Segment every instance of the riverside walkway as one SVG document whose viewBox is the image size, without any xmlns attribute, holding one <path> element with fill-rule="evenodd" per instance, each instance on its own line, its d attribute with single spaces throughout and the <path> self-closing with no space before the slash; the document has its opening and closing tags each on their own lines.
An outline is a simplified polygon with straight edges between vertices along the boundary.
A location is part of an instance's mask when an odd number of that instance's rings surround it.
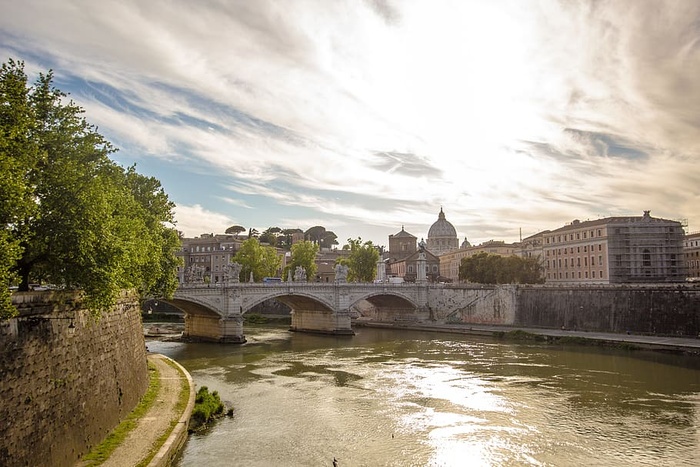
<svg viewBox="0 0 700 467">
<path fill-rule="evenodd" d="M 99 465 L 105 467 L 130 467 L 142 465 L 153 467 L 169 466 L 186 440 L 189 420 L 194 406 L 195 393 L 193 381 L 188 372 L 174 361 L 162 355 L 148 353 L 148 361 L 157 368 L 160 385 L 159 390 L 154 402 L 145 414 L 136 421 L 137 425 L 111 454 L 107 460 Z M 184 384 L 189 388 L 189 398 L 184 410 L 177 407 Z M 162 441 L 166 439 L 158 449 L 156 444 Z M 77 465 L 90 465 L 88 462 Z M 146 463 L 147 459 L 152 456 L 151 460 Z M 157 452 L 153 455 L 153 451 L 157 448 Z"/>
</svg>

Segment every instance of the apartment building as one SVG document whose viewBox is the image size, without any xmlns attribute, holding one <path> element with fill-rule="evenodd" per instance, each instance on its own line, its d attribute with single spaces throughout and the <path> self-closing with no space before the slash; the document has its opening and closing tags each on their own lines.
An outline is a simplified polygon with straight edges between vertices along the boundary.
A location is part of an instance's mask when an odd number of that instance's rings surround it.
<svg viewBox="0 0 700 467">
<path fill-rule="evenodd" d="M 203 234 L 198 237 L 181 239 L 181 250 L 176 254 L 183 259 L 183 266 L 177 268 L 178 278 L 180 283 L 184 282 L 185 271 L 194 265 L 203 268 L 205 280 L 214 283 L 223 280 L 223 267 L 228 264 L 245 239 L 235 235 L 223 234 Z"/>
<path fill-rule="evenodd" d="M 583 222 L 575 220 L 570 224 L 552 231 L 542 232 L 545 275 L 546 284 L 598 284 L 664 282 L 679 282 L 685 280 L 685 264 L 683 260 L 683 245 L 684 231 L 680 222 L 651 217 L 648 210 L 642 216 L 622 217 L 613 217 Z"/>
<path fill-rule="evenodd" d="M 684 256 L 688 280 L 693 281 L 700 281 L 700 232 L 695 232 L 685 236 L 684 243 Z"/>
</svg>

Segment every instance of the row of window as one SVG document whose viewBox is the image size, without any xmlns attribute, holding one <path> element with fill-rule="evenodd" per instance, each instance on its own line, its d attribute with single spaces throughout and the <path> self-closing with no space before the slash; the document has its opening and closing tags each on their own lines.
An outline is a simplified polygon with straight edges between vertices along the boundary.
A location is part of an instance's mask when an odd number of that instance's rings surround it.
<svg viewBox="0 0 700 467">
<path fill-rule="evenodd" d="M 561 258 L 553 260 L 547 260 L 546 265 L 547 269 L 562 268 L 562 263 L 564 268 L 575 267 L 589 267 L 588 256 L 583 256 L 583 263 L 582 265 L 581 257 L 573 258 L 569 262 L 569 258 L 563 258 L 563 264 Z M 590 266 L 596 266 L 595 256 L 590 256 Z M 598 266 L 603 266 L 603 256 L 599 254 L 598 259 Z M 574 259 L 576 260 L 574 263 Z"/>
<path fill-rule="evenodd" d="M 575 272 L 559 272 L 547 273 L 547 280 L 568 279 L 589 279 L 589 271 L 578 271 L 577 276 Z M 590 278 L 593 279 L 599 278 L 600 279 L 604 279 L 604 273 L 602 270 L 597 272 L 597 277 L 595 269 L 590 272 Z"/>
<path fill-rule="evenodd" d="M 594 232 L 597 237 L 602 237 L 602 229 L 597 229 L 588 231 L 578 232 L 556 236 L 556 241 L 554 236 L 545 238 L 545 243 L 559 243 L 569 241 L 585 239 L 590 238 L 594 238 Z"/>
<path fill-rule="evenodd" d="M 563 254 L 561 248 L 557 249 L 549 249 L 545 250 L 546 252 L 546 256 L 550 256 L 551 251 L 552 256 L 557 255 L 567 254 L 567 247 L 563 247 Z M 582 249 L 582 246 L 576 246 L 576 254 L 581 253 Z M 568 247 L 568 254 L 574 254 L 574 247 Z M 583 245 L 583 252 L 586 253 L 588 252 L 588 245 Z M 602 252 L 602 244 L 597 244 L 597 250 Z M 590 251 L 593 252 L 596 245 L 590 245 Z"/>
</svg>

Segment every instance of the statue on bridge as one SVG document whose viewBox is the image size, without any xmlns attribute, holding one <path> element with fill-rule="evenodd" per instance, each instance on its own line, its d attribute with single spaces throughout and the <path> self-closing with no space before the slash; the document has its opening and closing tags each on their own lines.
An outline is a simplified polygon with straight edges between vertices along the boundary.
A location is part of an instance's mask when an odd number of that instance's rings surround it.
<svg viewBox="0 0 700 467">
<path fill-rule="evenodd" d="M 201 266 L 195 264 L 191 264 L 185 271 L 185 283 L 204 283 L 204 276 L 205 268 Z"/>
<path fill-rule="evenodd" d="M 233 262 L 228 264 L 223 267 L 224 273 L 224 283 L 226 284 L 230 282 L 233 283 L 239 283 L 240 278 L 239 278 L 242 267 L 241 263 Z"/>
<path fill-rule="evenodd" d="M 297 282 L 306 282 L 307 280 L 307 276 L 305 268 L 301 266 L 297 266 L 295 269 L 294 277 L 294 281 Z"/>
<path fill-rule="evenodd" d="M 336 264 L 335 269 L 335 281 L 339 283 L 343 283 L 347 282 L 348 270 L 348 265 Z"/>
</svg>

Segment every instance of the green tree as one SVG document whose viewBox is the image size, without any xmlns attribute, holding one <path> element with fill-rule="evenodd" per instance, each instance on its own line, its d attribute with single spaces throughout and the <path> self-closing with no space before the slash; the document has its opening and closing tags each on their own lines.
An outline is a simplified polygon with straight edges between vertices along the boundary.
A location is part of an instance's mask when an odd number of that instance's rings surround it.
<svg viewBox="0 0 700 467">
<path fill-rule="evenodd" d="M 278 241 L 278 237 L 281 235 L 282 229 L 278 227 L 270 227 L 261 233 L 258 240 L 262 243 L 266 243 L 273 247 L 277 245 Z"/>
<path fill-rule="evenodd" d="M 225 232 L 227 234 L 232 234 L 236 236 L 242 232 L 246 231 L 245 227 L 243 227 L 239 225 L 233 225 L 226 229 Z"/>
<path fill-rule="evenodd" d="M 174 253 L 180 246 L 177 231 L 165 226 L 173 221 L 172 205 L 156 179 L 140 176 L 133 167 L 125 170 L 108 157 L 115 150 L 82 115 L 84 111 L 71 101 L 65 102 L 65 94 L 52 86 L 52 71 L 40 75 L 33 86 L 28 86 L 22 63 L 10 61 L 0 71 L 0 109 L 1 115 L 0 165 L 8 174 L 0 184 L 4 200 L 0 203 L 1 235 L 5 270 L 3 280 L 18 277 L 20 290 L 27 290 L 30 281 L 45 281 L 84 291 L 87 306 L 97 313 L 113 304 L 123 288 L 136 288 L 142 295 L 168 296 L 176 286 L 174 274 L 177 263 Z"/>
<path fill-rule="evenodd" d="M 541 275 L 541 266 L 538 258 L 522 258 L 515 256 L 504 257 L 499 255 L 482 253 L 462 259 L 459 268 L 459 279 L 471 282 L 489 284 L 528 283 L 541 283 L 544 281 Z"/>
<path fill-rule="evenodd" d="M 296 228 L 291 229 L 283 229 L 282 234 L 278 239 L 280 246 L 284 247 L 286 250 L 290 250 L 292 245 L 292 235 L 298 233 L 302 233 L 303 235 L 303 230 Z"/>
<path fill-rule="evenodd" d="M 303 242 L 299 242 L 291 246 L 291 260 L 287 265 L 283 273 L 285 281 L 288 276 L 290 271 L 294 274 L 297 266 L 302 266 L 306 271 L 308 281 L 314 279 L 317 271 L 317 266 L 315 262 L 316 256 L 319 250 L 319 246 L 313 242 L 307 241 Z"/>
<path fill-rule="evenodd" d="M 349 257 L 338 260 L 338 264 L 348 265 L 348 281 L 353 282 L 373 282 L 376 274 L 376 266 L 379 259 L 379 253 L 377 249 L 370 240 L 363 243 L 360 237 L 356 239 L 348 239 L 348 245 L 343 247 L 343 249 L 350 249 Z"/>
<path fill-rule="evenodd" d="M 240 281 L 244 282 L 248 281 L 252 272 L 254 281 L 259 282 L 265 277 L 276 276 L 281 266 L 281 259 L 277 254 L 275 248 L 267 246 L 262 246 L 257 238 L 252 237 L 242 243 L 241 247 L 232 259 L 232 262 L 237 262 L 242 266 L 239 278 Z"/>
</svg>

